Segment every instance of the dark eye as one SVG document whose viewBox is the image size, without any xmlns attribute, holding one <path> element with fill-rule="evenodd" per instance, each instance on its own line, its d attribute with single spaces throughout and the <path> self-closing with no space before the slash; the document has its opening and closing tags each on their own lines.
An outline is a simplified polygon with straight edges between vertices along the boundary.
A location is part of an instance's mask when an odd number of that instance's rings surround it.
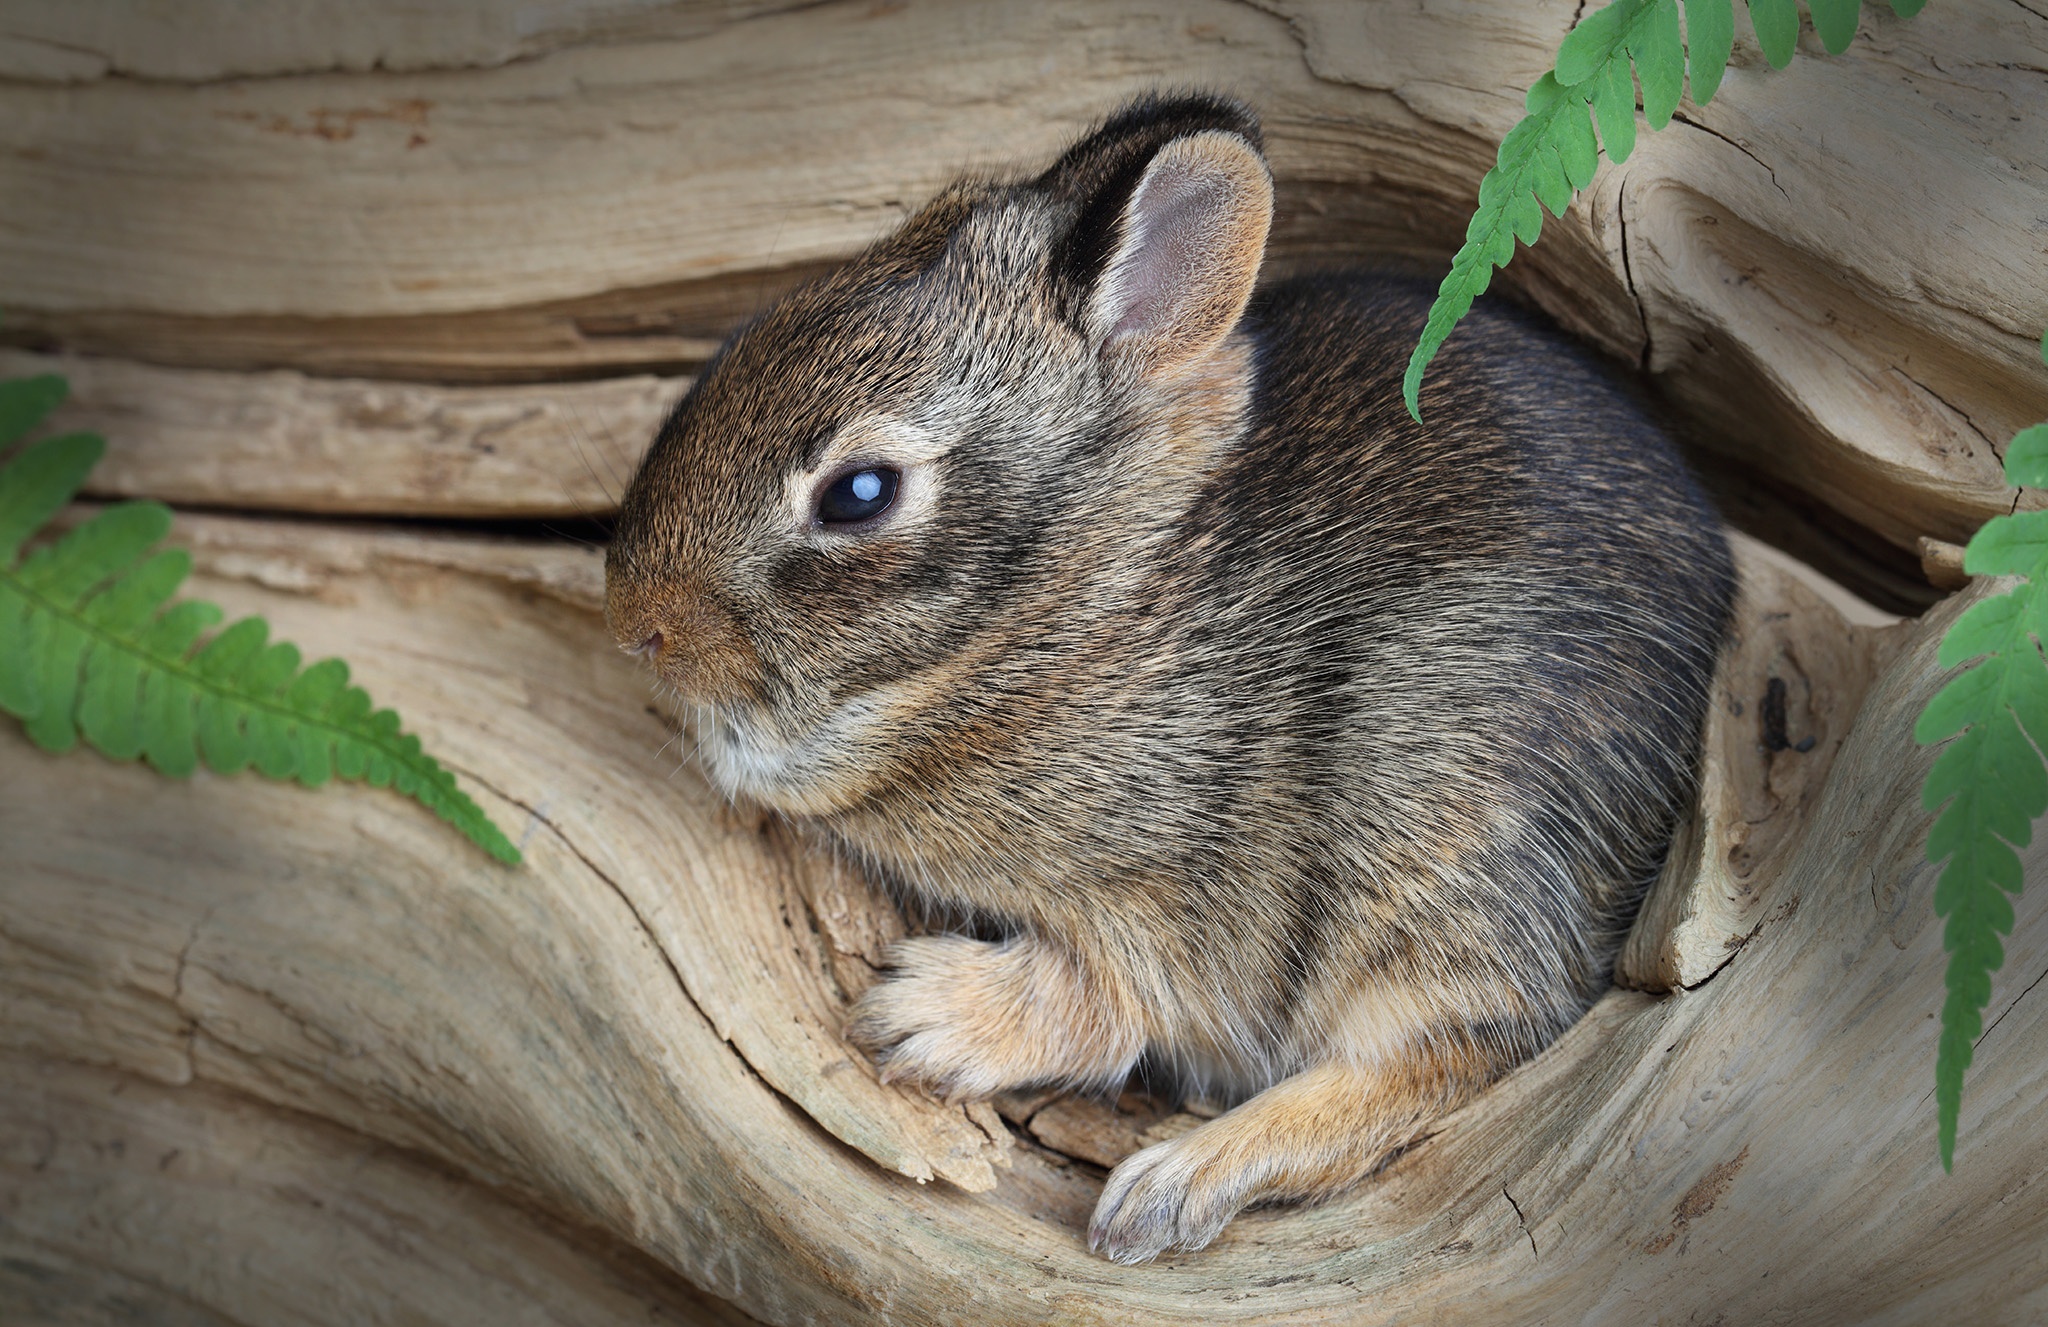
<svg viewBox="0 0 2048 1327">
<path fill-rule="evenodd" d="M 872 519 L 888 509 L 896 496 L 900 478 L 898 470 L 886 468 L 871 468 L 853 471 L 841 477 L 825 489 L 818 502 L 817 519 L 824 524 L 848 524 Z"/>
</svg>

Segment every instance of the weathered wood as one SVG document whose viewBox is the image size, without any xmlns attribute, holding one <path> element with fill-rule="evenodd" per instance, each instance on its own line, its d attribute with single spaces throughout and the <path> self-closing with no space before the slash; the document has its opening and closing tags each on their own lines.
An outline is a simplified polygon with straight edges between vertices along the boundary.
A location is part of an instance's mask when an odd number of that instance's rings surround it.
<svg viewBox="0 0 2048 1327">
<path fill-rule="evenodd" d="M 289 371 L 248 374 L 166 369 L 132 362 L 0 350 L 0 378 L 52 372 L 66 376 L 72 395 L 51 421 L 56 429 L 97 431 L 109 445 L 88 490 L 98 497 L 149 497 L 180 504 L 329 513 L 497 518 L 608 516 L 656 429 L 688 383 L 647 376 L 542 386 L 444 387 L 349 379 L 321 379 Z"/>
<path fill-rule="evenodd" d="M 1741 584 L 1729 641 L 1718 671 L 1703 739 L 1699 794 L 1695 807 L 1676 832 L 1669 856 L 1617 961 L 1616 980 L 1633 989 L 1665 992 L 1705 982 L 1741 949 L 1774 902 L 1772 886 L 1807 830 L 1812 812 L 1874 676 L 1909 628 L 1885 623 L 1886 616 L 1859 604 L 1768 547 L 1738 535 L 1734 541 Z"/>
<path fill-rule="evenodd" d="M 677 747 L 677 730 L 599 625 L 600 568 L 591 549 L 290 519 L 289 511 L 550 517 L 595 508 L 712 338 L 780 287 L 863 244 L 956 169 L 1039 160 L 1127 92 L 1159 84 L 1231 87 L 1266 113 L 1281 198 L 1273 270 L 1376 250 L 1442 261 L 1498 140 L 1580 5 L 1294 3 L 730 6 L 575 0 L 546 7 L 284 4 L 256 24 L 218 0 L 162 11 L 87 0 L 0 12 L 0 338 L 31 349 L 0 372 L 74 354 L 68 424 L 102 428 L 113 446 L 95 492 L 274 510 L 277 518 L 180 517 L 204 593 L 269 617 L 313 654 L 343 653 L 523 842 L 528 865 L 507 871 L 392 793 L 199 776 L 181 785 L 86 754 L 49 758 L 0 724 L 0 1319 L 717 1321 L 697 1286 L 768 1322 L 1244 1322 L 2037 1321 L 2048 1314 L 2047 894 L 2023 895 L 1966 1093 L 1955 1175 L 1936 1165 L 1930 1085 L 1943 962 L 1910 722 L 1937 682 L 1933 642 L 1978 588 L 1877 641 L 1747 554 L 1752 622 L 1721 681 L 1699 831 L 1631 948 L 1633 979 L 1672 993 L 1623 992 L 1354 1195 L 1316 1210 L 1247 1213 L 1200 1256 L 1113 1269 L 1079 1242 L 1105 1164 L 1215 1109 L 1212 1103 L 1019 1097 L 962 1110 L 879 1085 L 838 1024 L 903 922 L 863 879 L 713 797 Z M 2048 315 L 2038 231 L 2048 21 L 2029 7 L 1976 5 L 1899 21 L 1871 6 L 1852 51 L 1766 72 L 1744 34 L 1722 93 L 1612 166 L 1504 282 L 1655 377 L 1739 497 L 1814 536 L 1887 539 L 1905 576 L 1957 576 L 1952 546 L 2008 503 L 1995 450 L 2048 407 L 2033 338 Z M 1753 706 L 1786 682 L 1785 751 Z"/>
<path fill-rule="evenodd" d="M 191 364 L 469 377 L 680 368 L 711 334 L 790 277 L 863 245 L 959 169 L 1038 161 L 1121 97 L 1146 86 L 1208 84 L 1240 91 L 1264 110 L 1280 192 L 1275 269 L 1378 249 L 1441 258 L 1455 240 L 1478 178 L 1579 6 L 1573 2 L 1400 6 L 1305 0 L 1264 8 L 1213 0 L 1158 13 L 1138 5 L 824 5 L 725 21 L 704 5 L 562 4 L 525 31 L 488 5 L 383 9 L 346 34 L 308 5 L 217 45 L 213 33 L 252 26 L 188 5 L 168 31 L 105 1 L 11 10 L 0 102 L 0 288 L 8 293 L 8 338 Z M 2024 5 L 1957 5 L 1907 22 L 1871 6 L 1852 50 L 1769 72 L 1745 37 L 1718 97 L 1638 144 L 1504 279 L 1572 326 L 1653 371 L 1715 446 L 1912 550 L 1921 535 L 1957 542 L 2006 503 L 1996 452 L 2014 429 L 2048 414 L 2048 383 L 2032 345 L 2048 314 L 2036 222 L 2045 161 L 2032 117 L 2048 56 L 2048 20 Z"/>
<path fill-rule="evenodd" d="M 172 1087 L 135 1075 L 39 1057 L 0 1057 L 0 1301 L 10 1323 L 206 1325 L 305 1321 L 307 1305 L 322 1305 L 329 1321 L 430 1323 L 569 1324 L 583 1323 L 742 1324 L 754 1321 L 688 1285 L 624 1244 L 508 1201 L 421 1156 L 306 1115 L 265 1108 L 241 1095 L 201 1085 Z M 209 1284 L 192 1293 L 192 1250 L 211 1245 L 229 1255 Z"/>
<path fill-rule="evenodd" d="M 344 649 L 376 696 L 399 707 L 524 844 L 528 865 L 501 869 L 402 798 L 351 786 L 313 793 L 248 777 L 174 783 L 85 754 L 54 759 L 0 733 L 1 1036 L 32 1063 L 95 1065 L 186 1119 L 227 1095 L 271 1130 L 305 1119 L 444 1169 L 464 1210 L 498 1211 L 460 1185 L 483 1186 L 646 1258 L 768 1320 L 1251 1322 L 1283 1310 L 1299 1321 L 1641 1321 L 1642 1307 L 1824 1322 L 1912 1321 L 1967 1308 L 1989 1322 L 2027 1322 L 2048 1294 L 2048 1197 L 2012 1180 L 2048 1166 L 2048 1007 L 2029 995 L 2048 941 L 2048 894 L 2026 895 L 1966 1099 L 1956 1174 L 1940 1174 L 1927 1089 L 1943 955 L 1931 908 L 1910 720 L 1938 680 L 1932 645 L 1960 601 L 1911 629 L 1869 694 L 1748 943 L 1706 984 L 1663 998 L 1616 991 L 1576 1030 L 1354 1196 L 1320 1209 L 1248 1214 L 1208 1252 L 1160 1266 L 1112 1270 L 1079 1243 L 1099 1170 L 1047 1150 L 1054 1139 L 1109 1160 L 1124 1143 L 1116 1121 L 1070 1103 L 1016 1145 L 986 1192 L 897 1179 L 826 1131 L 900 1168 L 944 1174 L 952 1143 L 985 1127 L 916 1095 L 882 1090 L 830 1034 L 844 993 L 827 950 L 871 954 L 890 926 L 858 881 L 792 887 L 821 866 L 722 807 L 668 745 L 673 733 L 590 612 L 533 592 L 531 569 L 498 546 L 217 518 L 202 527 L 200 589 L 238 608 L 259 608 L 313 653 Z M 239 1249 L 326 1249 L 323 1220 L 285 1229 L 268 1214 L 278 1174 L 251 1161 L 252 1198 L 212 1207 L 218 1239 L 91 1241 L 132 1190 L 81 1178 L 82 1158 L 50 1178 L 26 1164 L 4 1171 L 11 1240 L 82 1286 L 102 1267 L 226 1317 Z M 70 1140 L 56 1097 L 10 1087 L 12 1106 Z M 295 1313 L 343 1321 L 314 1279 Z M 105 1140 L 167 1138 L 176 1122 L 108 1129 Z M 564 1234 L 548 1257 L 573 1262 L 594 1245 Z M 164 1195 L 188 1180 L 174 1163 L 148 1182 Z"/>
</svg>

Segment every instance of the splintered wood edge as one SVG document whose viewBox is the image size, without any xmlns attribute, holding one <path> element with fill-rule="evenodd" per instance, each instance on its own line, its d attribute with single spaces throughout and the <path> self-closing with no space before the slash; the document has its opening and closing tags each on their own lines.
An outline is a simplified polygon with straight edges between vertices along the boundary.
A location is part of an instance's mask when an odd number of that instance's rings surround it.
<svg viewBox="0 0 2048 1327">
<path fill-rule="evenodd" d="M 1655 992 L 1691 987 L 1706 980 L 1740 950 L 1770 907 L 1797 907 L 1796 899 L 1775 897 L 1773 886 L 1800 840 L 1802 828 L 1877 671 L 1901 639 L 1896 620 L 1775 549 L 1739 533 L 1730 536 L 1739 580 L 1730 638 L 1718 664 L 1702 738 L 1698 792 L 1678 824 L 1662 867 L 1617 958 L 1615 980 L 1624 987 Z"/>
</svg>

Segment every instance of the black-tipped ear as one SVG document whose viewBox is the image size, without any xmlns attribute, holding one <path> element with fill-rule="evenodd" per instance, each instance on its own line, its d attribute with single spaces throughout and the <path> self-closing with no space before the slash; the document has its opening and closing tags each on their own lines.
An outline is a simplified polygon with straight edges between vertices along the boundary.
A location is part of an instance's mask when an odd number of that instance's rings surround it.
<svg viewBox="0 0 2048 1327">
<path fill-rule="evenodd" d="M 1271 217 L 1272 191 L 1256 118 L 1241 104 L 1210 96 L 1170 99 L 1146 98 L 1132 104 L 1067 152 L 1037 183 L 1075 208 L 1073 220 L 1052 254 L 1052 277 L 1063 304 L 1107 365 L 1132 368 L 1142 376 L 1181 366 L 1211 349 L 1238 321 L 1256 278 Z"/>
</svg>

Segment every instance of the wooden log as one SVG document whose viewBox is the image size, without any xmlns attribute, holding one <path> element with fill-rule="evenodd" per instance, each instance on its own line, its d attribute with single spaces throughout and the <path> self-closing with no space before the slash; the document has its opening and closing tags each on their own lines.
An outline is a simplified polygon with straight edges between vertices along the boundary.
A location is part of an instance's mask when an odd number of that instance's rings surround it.
<svg viewBox="0 0 2048 1327">
<path fill-rule="evenodd" d="M 1241 92 L 1265 112 L 1280 195 L 1274 270 L 1377 250 L 1441 258 L 1455 241 L 1481 172 L 1580 6 L 1562 1 L 1434 8 L 1301 0 L 1265 8 L 1208 0 L 1161 15 L 1138 5 L 824 5 L 721 21 L 700 5 L 658 9 L 600 0 L 558 6 L 528 34 L 479 8 L 380 9 L 346 39 L 307 6 L 217 48 L 212 34 L 238 26 L 207 0 L 156 37 L 113 0 L 9 14 L 11 81 L 0 83 L 0 277 L 16 342 L 189 364 L 460 377 L 678 369 L 713 335 L 790 279 L 865 244 L 958 170 L 1040 161 L 1120 98 L 1148 86 L 1206 84 Z M 1713 446 L 1913 551 L 1920 536 L 1956 542 L 2008 503 L 1997 466 L 2004 439 L 2048 412 L 2048 382 L 2033 345 L 2048 316 L 2035 223 L 2043 152 L 2028 115 L 2048 53 L 2048 20 L 2024 5 L 1968 5 L 1905 21 L 1872 8 L 1851 51 L 1769 72 L 1745 37 L 1719 96 L 1639 146 L 1507 272 L 1507 285 L 1655 375 Z"/>
<path fill-rule="evenodd" d="M 51 420 L 54 428 L 98 432 L 109 450 L 91 478 L 92 495 L 149 498 L 183 504 L 324 513 L 505 518 L 609 516 L 660 423 L 688 382 L 641 376 L 545 386 L 443 387 L 385 381 L 316 378 L 294 371 L 250 373 L 166 369 L 134 362 L 0 350 L 0 378 L 58 372 L 70 383 L 70 399 Z"/>
<path fill-rule="evenodd" d="M 754 1322 L 627 1247 L 516 1204 L 415 1154 L 305 1115 L 265 1108 L 239 1094 L 199 1084 L 169 1087 L 145 1077 L 43 1058 L 0 1055 L 0 1211 L 0 1303 L 13 1323 L 153 1323 L 194 1327 L 303 1320 L 308 1304 L 321 1304 L 327 1320 L 405 1322 L 740 1324 Z M 192 1249 L 211 1245 L 228 1254 L 199 1293 L 192 1293 Z"/>
<path fill-rule="evenodd" d="M 588 610 L 534 591 L 532 567 L 497 544 L 218 518 L 192 527 L 206 594 L 267 615 L 314 654 L 344 649 L 376 696 L 400 709 L 524 844 L 527 865 L 501 869 L 403 798 L 348 785 L 316 793 L 246 777 L 173 782 L 87 754 L 53 758 L 0 734 L 0 991 L 16 1137 L 60 1139 L 65 1165 L 37 1171 L 33 1149 L 3 1173 L 10 1237 L 29 1265 L 0 1294 L 73 1294 L 137 1279 L 221 1318 L 246 1309 L 235 1261 L 243 1249 L 315 1260 L 368 1199 L 331 1169 L 333 1216 L 277 1223 L 278 1169 L 158 1171 L 152 1203 L 203 1203 L 214 1239 L 103 1239 L 136 1188 L 92 1179 L 88 1144 L 174 1147 L 179 1124 L 232 1099 L 219 1129 L 283 1137 L 305 1120 L 348 1149 L 395 1149 L 452 1185 L 393 1204 L 456 1207 L 558 1268 L 630 1248 L 652 1303 L 684 1304 L 689 1280 L 767 1321 L 1344 1321 L 1640 1321 L 1643 1309 L 1822 1322 L 1913 1321 L 1951 1311 L 2024 1322 L 2048 1294 L 2048 1197 L 2014 1180 L 2048 1165 L 2048 1010 L 2033 987 L 2048 940 L 2048 893 L 2025 895 L 1966 1100 L 1955 1175 L 1940 1173 L 1927 1091 L 1943 960 L 1925 863 L 1911 720 L 1938 681 L 1932 646 L 1963 600 L 1911 628 L 1869 693 L 1748 942 L 1706 983 L 1662 998 L 1616 991 L 1572 1032 L 1355 1195 L 1317 1210 L 1248 1213 L 1205 1254 L 1117 1270 L 1087 1255 L 1079 1237 L 1103 1164 L 1154 1129 L 1075 1102 L 1004 1146 L 996 1122 L 879 1085 L 835 1035 L 848 981 L 894 923 L 866 888 L 723 807 L 668 745 L 674 732 Z M 378 1264 L 394 1299 L 431 1305 L 443 1257 Z M 608 1321 L 603 1273 L 585 1268 L 548 1285 Z M 319 1274 L 292 1307 L 312 1322 L 347 1320 Z M 96 1065 L 59 1092 L 28 1068 Z M 131 1091 L 143 1106 L 70 1106 Z"/>
<path fill-rule="evenodd" d="M 290 520 L 284 511 L 555 515 L 549 415 L 530 416 L 509 453 L 480 450 L 503 405 L 603 411 L 623 429 L 769 293 L 863 244 L 956 169 L 1039 160 L 1130 90 L 1198 82 L 1238 90 L 1266 113 L 1281 199 L 1273 271 L 1374 250 L 1442 260 L 1501 134 L 1580 6 L 1137 5 L 724 7 L 579 0 L 509 19 L 502 6 L 288 5 L 258 25 L 205 0 L 170 17 L 88 0 L 0 15 L 0 335 L 43 356 L 85 353 L 74 420 L 105 424 L 117 447 L 99 491 L 281 509 L 276 519 L 181 518 L 206 592 L 354 665 L 523 841 L 529 864 L 505 871 L 393 794 L 200 777 L 179 785 L 86 754 L 49 758 L 0 725 L 0 1319 L 417 1320 L 718 1320 L 699 1288 L 766 1322 L 1643 1321 L 1918 1322 L 1950 1316 L 2023 1324 L 2048 1315 L 2048 1128 L 2047 903 L 2023 896 L 1967 1089 L 1955 1175 L 1935 1164 L 1930 1079 L 1942 966 L 1910 722 L 1936 684 L 1933 643 L 1976 588 L 1878 646 L 1751 568 L 1754 622 L 1721 682 L 1724 702 L 1786 681 L 1788 746 L 1812 734 L 1829 766 L 1756 750 L 1755 709 L 1717 720 L 1700 831 L 1630 949 L 1644 991 L 1624 991 L 1356 1194 L 1318 1209 L 1247 1213 L 1206 1253 L 1140 1269 L 1110 1269 L 1078 1241 L 1105 1164 L 1213 1109 L 1209 1102 L 1016 1098 L 965 1111 L 879 1085 L 837 1022 L 901 920 L 860 879 L 712 796 L 675 748 L 675 728 L 601 632 L 590 550 Z M 1850 53 L 1768 73 L 1744 35 L 1722 94 L 1603 172 L 1505 284 L 1624 358 L 1646 365 L 1747 502 L 1769 482 L 1779 520 L 1808 506 L 1953 578 L 1951 548 L 2007 504 L 1996 449 L 2048 406 L 2033 339 L 2048 313 L 2038 274 L 2039 85 L 2048 21 L 2026 6 L 1972 6 L 1901 21 L 1873 11 Z M 271 408 L 228 468 L 207 441 Z M 349 412 L 377 393 L 406 407 L 384 424 Z M 503 395 L 463 385 L 606 378 Z"/>
<path fill-rule="evenodd" d="M 1665 864 L 1617 961 L 1617 981 L 1636 990 L 1665 991 L 1694 987 L 1710 978 L 1743 947 L 1774 905 L 1773 886 L 1797 846 L 1873 678 L 1909 629 L 1862 605 L 1765 545 L 1738 535 L 1734 542 L 1741 587 L 1703 736 L 1699 796 L 1677 832 Z"/>
</svg>

